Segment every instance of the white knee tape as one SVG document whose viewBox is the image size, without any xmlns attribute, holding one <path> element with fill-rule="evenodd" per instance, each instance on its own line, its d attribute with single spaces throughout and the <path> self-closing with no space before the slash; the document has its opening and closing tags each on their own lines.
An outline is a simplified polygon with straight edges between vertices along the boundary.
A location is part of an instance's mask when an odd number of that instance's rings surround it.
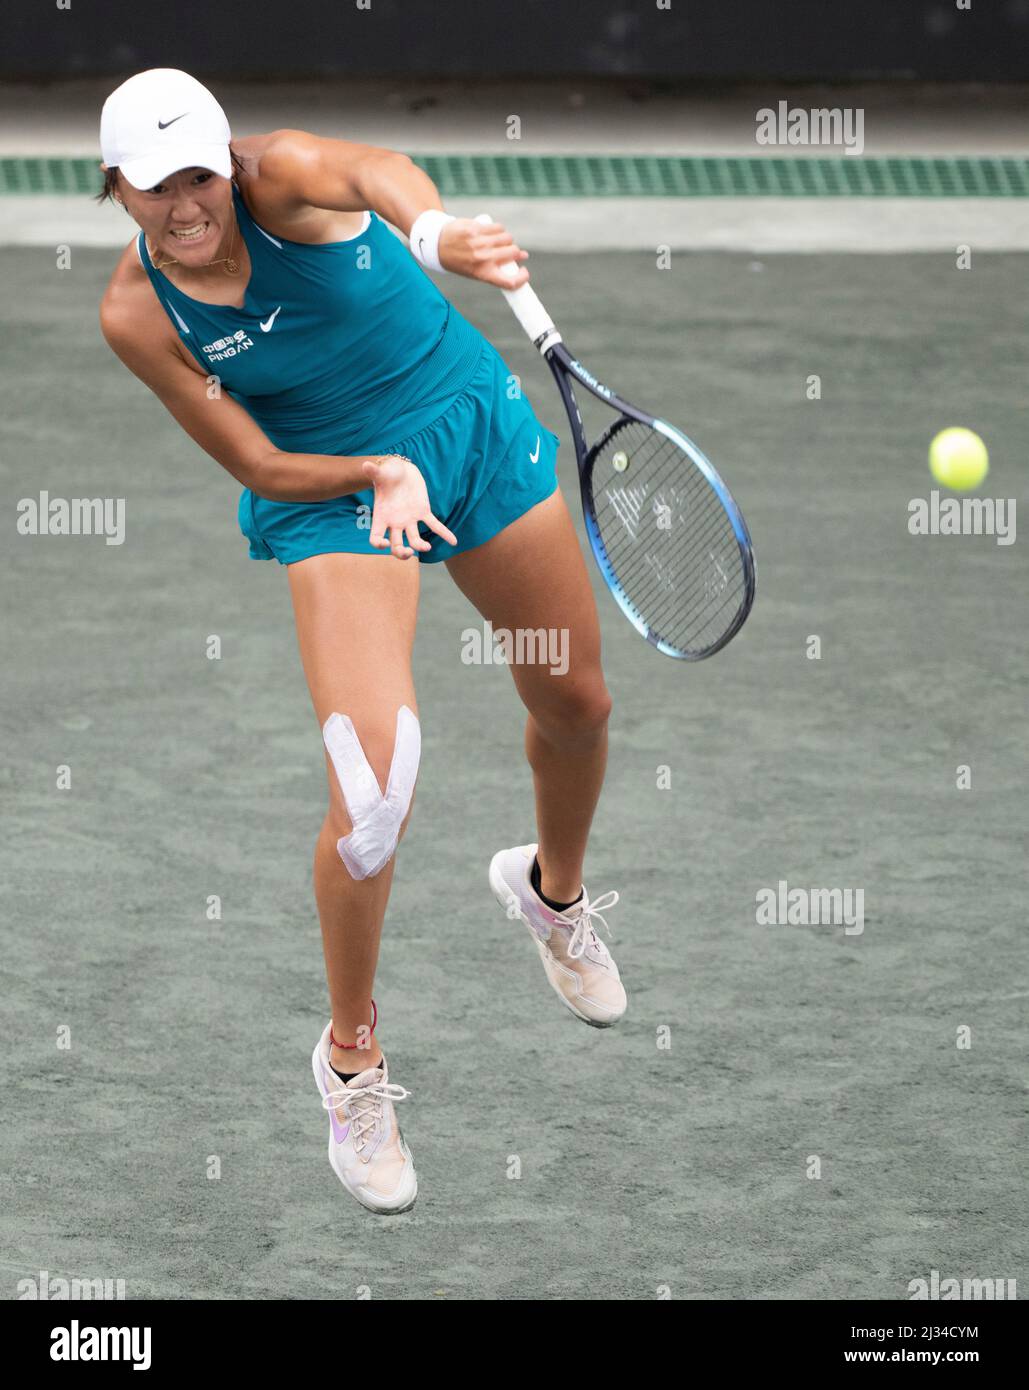
<svg viewBox="0 0 1029 1390">
<path fill-rule="evenodd" d="M 360 879 L 375 875 L 384 867 L 395 851 L 401 826 L 409 808 L 415 784 L 420 757 L 420 727 L 418 719 L 406 705 L 398 710 L 395 746 L 385 796 L 380 790 L 376 776 L 368 762 L 349 716 L 332 713 L 323 727 L 323 739 L 337 776 L 352 825 L 352 832 L 337 841 L 338 853 L 353 878 Z"/>
</svg>

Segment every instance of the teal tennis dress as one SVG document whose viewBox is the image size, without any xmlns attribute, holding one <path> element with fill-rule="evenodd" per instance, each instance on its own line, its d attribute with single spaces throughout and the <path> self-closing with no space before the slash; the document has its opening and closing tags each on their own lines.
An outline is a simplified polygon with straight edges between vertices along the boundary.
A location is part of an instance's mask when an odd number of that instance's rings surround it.
<svg viewBox="0 0 1029 1390">
<path fill-rule="evenodd" d="M 558 436 L 542 426 L 498 351 L 445 298 L 406 247 L 377 214 L 368 211 L 362 231 L 345 241 L 318 245 L 302 244 L 266 233 L 254 220 L 234 184 L 235 211 L 253 270 L 241 309 L 203 303 L 184 294 L 153 266 L 141 231 L 137 241 L 138 255 L 162 304 L 194 358 L 251 415 L 279 451 L 344 456 L 396 453 L 410 457 L 425 478 L 431 510 L 458 538 L 452 547 L 421 523 L 419 530 L 433 548 L 416 554 L 421 561 L 438 562 L 483 543 L 555 491 Z M 243 488 L 237 514 L 253 558 L 290 563 L 327 551 L 391 555 L 369 545 L 373 488 L 314 503 L 272 501 Z"/>
</svg>

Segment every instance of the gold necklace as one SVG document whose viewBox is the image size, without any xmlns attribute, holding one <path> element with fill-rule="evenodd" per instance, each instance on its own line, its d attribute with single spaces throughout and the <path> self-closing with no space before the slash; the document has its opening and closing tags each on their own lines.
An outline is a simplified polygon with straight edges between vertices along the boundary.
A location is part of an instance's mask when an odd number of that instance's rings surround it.
<svg viewBox="0 0 1029 1390">
<path fill-rule="evenodd" d="M 234 222 L 228 257 L 209 262 L 205 268 L 219 264 L 225 264 L 227 275 L 238 275 L 240 268 L 239 262 L 233 257 L 232 252 L 234 248 L 236 228 L 236 223 Z M 148 242 L 147 249 L 155 270 L 160 270 L 169 265 L 181 263 L 176 259 L 171 258 L 158 264 L 154 258 L 154 254 Z"/>
</svg>

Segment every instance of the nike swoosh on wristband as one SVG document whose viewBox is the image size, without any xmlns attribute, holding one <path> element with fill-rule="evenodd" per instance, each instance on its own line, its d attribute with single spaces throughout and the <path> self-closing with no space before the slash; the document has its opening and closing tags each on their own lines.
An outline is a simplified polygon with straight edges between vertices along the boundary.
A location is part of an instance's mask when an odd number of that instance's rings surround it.
<svg viewBox="0 0 1029 1390">
<path fill-rule="evenodd" d="M 158 121 L 158 128 L 162 130 L 166 129 L 172 124 L 181 119 L 190 113 L 182 113 L 178 116 L 166 122 Z"/>
<path fill-rule="evenodd" d="M 540 453 L 540 437 L 538 434 L 537 437 L 535 451 L 530 453 L 530 461 L 534 463 L 538 461 Z"/>
<path fill-rule="evenodd" d="M 267 321 L 261 321 L 260 326 L 261 330 L 266 333 L 272 329 L 276 318 L 280 312 L 282 306 L 280 305 L 272 314 Z"/>
</svg>

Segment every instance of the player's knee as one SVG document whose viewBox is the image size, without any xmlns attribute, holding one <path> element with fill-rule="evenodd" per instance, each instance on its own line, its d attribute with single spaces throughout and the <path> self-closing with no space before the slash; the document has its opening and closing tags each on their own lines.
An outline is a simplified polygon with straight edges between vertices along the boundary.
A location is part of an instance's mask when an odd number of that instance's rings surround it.
<svg viewBox="0 0 1029 1390">
<path fill-rule="evenodd" d="M 604 734 L 612 709 L 612 698 L 602 679 L 590 682 L 579 682 L 564 689 L 554 703 L 550 704 L 546 712 L 536 717 L 545 737 L 564 746 L 589 745 Z"/>
<path fill-rule="evenodd" d="M 409 819 L 420 756 L 420 730 L 417 718 L 406 705 L 398 710 L 394 728 L 375 721 L 363 721 L 359 731 L 348 716 L 334 711 L 323 726 L 323 736 L 341 796 L 331 796 L 329 822 L 339 831 L 336 846 L 341 860 L 354 879 L 375 876 L 391 858 Z"/>
<path fill-rule="evenodd" d="M 613 700 L 605 684 L 601 681 L 583 696 L 577 712 L 577 717 L 580 725 L 583 729 L 598 733 L 603 731 L 608 724 L 613 705 Z"/>
<path fill-rule="evenodd" d="M 338 849 L 339 842 L 345 839 L 352 833 L 354 826 L 348 813 L 339 784 L 333 771 L 331 779 L 329 802 L 325 820 L 326 833 L 330 836 L 342 862 L 347 863 Z M 398 845 L 402 842 L 413 815 L 416 798 L 416 787 L 403 820 L 398 827 L 396 839 Z M 377 776 L 380 786 L 384 786 L 388 779 L 388 762 L 387 773 Z"/>
</svg>

